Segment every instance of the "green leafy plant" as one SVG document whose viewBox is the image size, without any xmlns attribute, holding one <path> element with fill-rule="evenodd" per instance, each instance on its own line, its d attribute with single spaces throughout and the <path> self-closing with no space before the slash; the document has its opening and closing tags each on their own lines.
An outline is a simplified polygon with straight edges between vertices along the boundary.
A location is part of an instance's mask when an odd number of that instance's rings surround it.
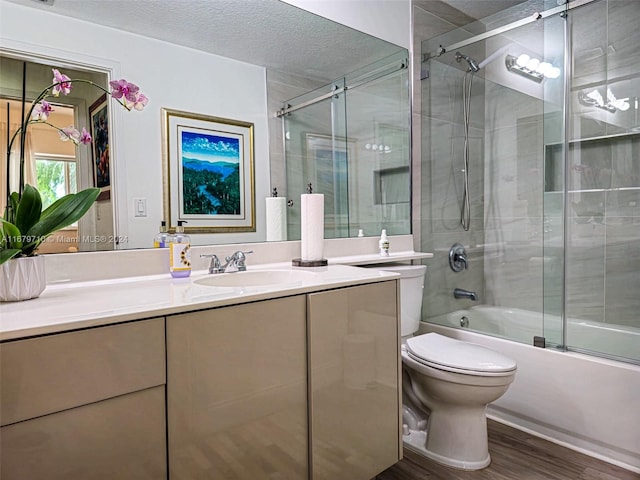
<svg viewBox="0 0 640 480">
<path fill-rule="evenodd" d="M 36 188 L 26 184 L 21 196 L 15 191 L 10 196 L 10 207 L 6 208 L 5 218 L 1 218 L 0 259 L 0 264 L 17 256 L 31 256 L 35 254 L 38 247 L 52 233 L 77 221 L 87 212 L 100 193 L 100 188 L 89 188 L 75 194 L 69 194 L 59 199 L 43 211 L 42 202 L 40 194 Z"/>
<path fill-rule="evenodd" d="M 69 93 L 74 82 L 87 83 L 107 93 L 127 110 L 142 110 L 148 102 L 147 97 L 142 94 L 137 86 L 123 79 L 110 82 L 111 92 L 90 81 L 82 79 L 71 79 L 53 68 L 53 83 L 44 89 L 32 103 L 29 111 L 21 126 L 13 134 L 7 146 L 7 164 L 9 164 L 13 143 L 17 138 L 21 138 L 19 191 L 8 195 L 4 216 L 0 220 L 0 265 L 15 257 L 35 255 L 39 246 L 53 233 L 78 221 L 91 207 L 100 193 L 100 188 L 88 188 L 77 193 L 64 196 L 43 210 L 41 196 L 37 188 L 24 184 L 24 166 L 25 134 L 29 125 L 35 123 L 43 123 L 57 130 L 62 141 L 72 141 L 75 145 L 91 143 L 92 139 L 84 127 L 81 133 L 72 126 L 65 128 L 60 128 L 46 121 L 53 108 L 45 99 L 50 95 L 56 96 Z M 7 191 L 9 191 L 9 181 L 7 177 Z"/>
</svg>

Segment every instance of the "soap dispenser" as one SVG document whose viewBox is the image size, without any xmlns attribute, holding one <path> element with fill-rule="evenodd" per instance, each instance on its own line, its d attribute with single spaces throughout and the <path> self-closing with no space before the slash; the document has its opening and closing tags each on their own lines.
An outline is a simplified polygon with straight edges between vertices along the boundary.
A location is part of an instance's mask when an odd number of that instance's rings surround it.
<svg viewBox="0 0 640 480">
<path fill-rule="evenodd" d="M 167 222 L 163 220 L 160 227 L 159 232 L 154 238 L 154 248 L 165 248 L 169 246 L 169 235 L 167 231 L 166 223 Z"/>
<path fill-rule="evenodd" d="M 382 229 L 381 236 L 379 242 L 379 250 L 380 256 L 389 256 L 389 242 L 386 229 Z"/>
<path fill-rule="evenodd" d="M 173 278 L 188 277 L 191 273 L 191 262 L 190 241 L 190 237 L 184 233 L 183 221 L 178 221 L 175 234 L 171 238 L 169 245 L 170 250 L 169 254 L 170 258 L 170 272 Z"/>
</svg>

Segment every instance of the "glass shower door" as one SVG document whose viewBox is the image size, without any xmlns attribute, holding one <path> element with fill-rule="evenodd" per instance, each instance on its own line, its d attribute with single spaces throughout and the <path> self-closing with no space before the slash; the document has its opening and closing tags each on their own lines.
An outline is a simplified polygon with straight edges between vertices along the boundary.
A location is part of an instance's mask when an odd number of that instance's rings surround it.
<svg viewBox="0 0 640 480">
<path fill-rule="evenodd" d="M 468 328 L 532 345 L 535 337 L 562 338 L 562 303 L 563 185 L 559 182 L 549 194 L 545 194 L 545 144 L 559 144 L 562 159 L 564 88 L 562 72 L 564 60 L 563 19 L 556 15 L 511 28 L 502 27 L 523 15 L 518 9 L 504 11 L 480 22 L 483 30 L 497 29 L 495 35 L 472 37 L 472 27 L 450 32 L 423 45 L 423 52 L 437 52 L 423 67 L 422 113 L 423 133 L 422 249 L 446 253 L 454 243 L 462 243 L 468 250 L 469 270 L 453 273 L 444 254 L 430 262 L 427 282 L 436 287 L 425 292 L 425 309 L 430 321 L 446 324 L 450 319 L 468 318 Z M 454 287 L 478 292 L 479 302 L 455 298 L 452 294 Z M 439 45 L 454 45 L 441 55 L 437 54 Z M 543 2 L 530 2 L 529 8 L 544 7 Z M 562 160 L 558 174 L 562 180 Z"/>
<path fill-rule="evenodd" d="M 342 81 L 293 99 L 289 103 L 296 105 L 325 96 L 321 101 L 316 101 L 285 116 L 283 124 L 284 131 L 288 197 L 294 202 L 287 212 L 289 240 L 300 239 L 300 194 L 307 193 L 308 184 L 311 184 L 313 193 L 324 194 L 325 238 L 347 237 L 349 233 L 349 217 L 348 184 L 349 166 L 345 111 L 345 95 L 342 91 L 344 85 Z M 331 94 L 334 90 L 342 93 Z"/>
<path fill-rule="evenodd" d="M 424 312 L 430 322 L 446 323 L 453 313 L 469 312 L 469 328 L 518 341 L 543 345 L 640 363 L 640 294 L 640 104 L 640 31 L 636 25 L 640 14 L 640 1 L 599 0 L 578 4 L 532 0 L 426 42 L 422 51 L 430 53 L 422 68 L 422 249 L 446 253 L 454 242 L 467 246 L 470 262 L 469 272 L 451 273 L 445 254 L 430 263 L 427 282 L 438 287 L 425 291 Z M 452 298 L 451 291 L 456 287 L 478 292 L 482 305 Z M 459 211 L 464 210 L 465 176 L 469 178 L 470 228 L 463 229 Z M 473 311 L 486 309 L 497 322 L 474 322 Z M 525 9 L 541 13 L 527 19 L 522 16 Z M 476 28 L 485 33 L 473 37 Z"/>
<path fill-rule="evenodd" d="M 361 228 L 365 236 L 379 236 L 383 227 L 390 236 L 411 233 L 411 209 L 410 204 L 411 182 L 410 163 L 411 159 L 408 72 L 406 68 L 398 69 L 398 65 L 407 61 L 405 51 L 365 68 L 364 72 L 355 72 L 347 76 L 348 91 L 347 106 L 347 146 L 350 156 L 349 172 L 350 236 L 356 236 Z"/>
<path fill-rule="evenodd" d="M 288 101 L 284 108 L 284 128 L 287 188 L 287 193 L 294 203 L 288 210 L 289 239 L 294 240 L 300 237 L 299 194 L 306 192 L 308 183 L 312 184 L 314 193 L 324 194 L 325 238 L 355 237 L 362 229 L 365 236 L 378 236 L 384 227 L 389 234 L 409 234 L 411 230 L 410 197 L 410 112 L 407 52 L 403 50 L 351 73 L 327 86 Z"/>
<path fill-rule="evenodd" d="M 637 52 L 640 39 L 637 21 L 640 16 L 640 3 L 631 1 L 616 1 L 600 0 L 575 9 L 570 14 L 573 47 L 571 58 L 573 69 L 569 94 L 569 124 L 566 222 L 567 226 L 566 295 L 566 344 L 568 349 L 603 355 L 640 362 L 640 321 L 637 313 L 640 308 L 640 212 L 640 131 L 638 100 L 640 89 L 640 57 Z"/>
<path fill-rule="evenodd" d="M 540 152 L 542 156 L 541 183 L 538 187 L 542 193 L 543 206 L 540 232 L 543 246 L 541 261 L 544 321 L 541 345 L 564 347 L 564 310 L 565 292 L 564 288 L 565 236 L 565 198 L 566 102 L 566 73 L 567 21 L 565 15 L 557 14 L 544 19 L 543 60 L 552 65 L 555 70 L 551 77 L 543 81 L 544 95 L 541 147 Z"/>
</svg>

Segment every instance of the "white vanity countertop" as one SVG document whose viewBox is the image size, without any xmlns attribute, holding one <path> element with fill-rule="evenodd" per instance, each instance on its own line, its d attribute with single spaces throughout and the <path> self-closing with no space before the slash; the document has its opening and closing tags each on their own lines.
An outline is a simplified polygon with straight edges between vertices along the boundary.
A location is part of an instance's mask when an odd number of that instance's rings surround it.
<svg viewBox="0 0 640 480">
<path fill-rule="evenodd" d="M 248 287 L 214 287 L 197 284 L 196 280 L 210 276 L 206 271 L 196 271 L 188 278 L 174 279 L 167 274 L 99 281 L 49 285 L 39 298 L 22 302 L 0 303 L 0 341 L 65 331 L 120 322 L 167 315 L 262 300 L 354 285 L 378 282 L 398 278 L 398 274 L 344 265 L 332 265 L 327 267 L 307 269 L 294 268 L 314 273 L 299 280 L 276 285 Z M 293 270 L 289 263 L 254 266 L 249 266 L 248 271 L 269 270 Z M 360 263 L 374 263 L 369 260 Z M 231 273 L 222 275 L 238 275 Z"/>
<path fill-rule="evenodd" d="M 329 264 L 358 265 L 367 265 L 399 262 L 403 262 L 428 258 L 432 258 L 434 253 L 427 253 L 411 251 L 400 251 L 398 252 L 392 252 L 387 256 L 382 256 L 378 254 L 348 255 L 350 256 L 333 257 L 329 259 Z"/>
</svg>

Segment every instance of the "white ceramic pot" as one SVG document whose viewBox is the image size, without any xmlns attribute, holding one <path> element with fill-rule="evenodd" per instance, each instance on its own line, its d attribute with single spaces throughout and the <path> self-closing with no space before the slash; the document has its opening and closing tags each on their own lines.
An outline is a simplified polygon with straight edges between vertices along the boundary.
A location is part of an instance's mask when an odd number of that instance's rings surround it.
<svg viewBox="0 0 640 480">
<path fill-rule="evenodd" d="M 44 290 L 46 286 L 45 263 L 43 256 L 33 256 L 31 257 L 21 257 L 11 259 L 0 265 L 0 301 L 19 301 L 37 298 Z"/>
</svg>

